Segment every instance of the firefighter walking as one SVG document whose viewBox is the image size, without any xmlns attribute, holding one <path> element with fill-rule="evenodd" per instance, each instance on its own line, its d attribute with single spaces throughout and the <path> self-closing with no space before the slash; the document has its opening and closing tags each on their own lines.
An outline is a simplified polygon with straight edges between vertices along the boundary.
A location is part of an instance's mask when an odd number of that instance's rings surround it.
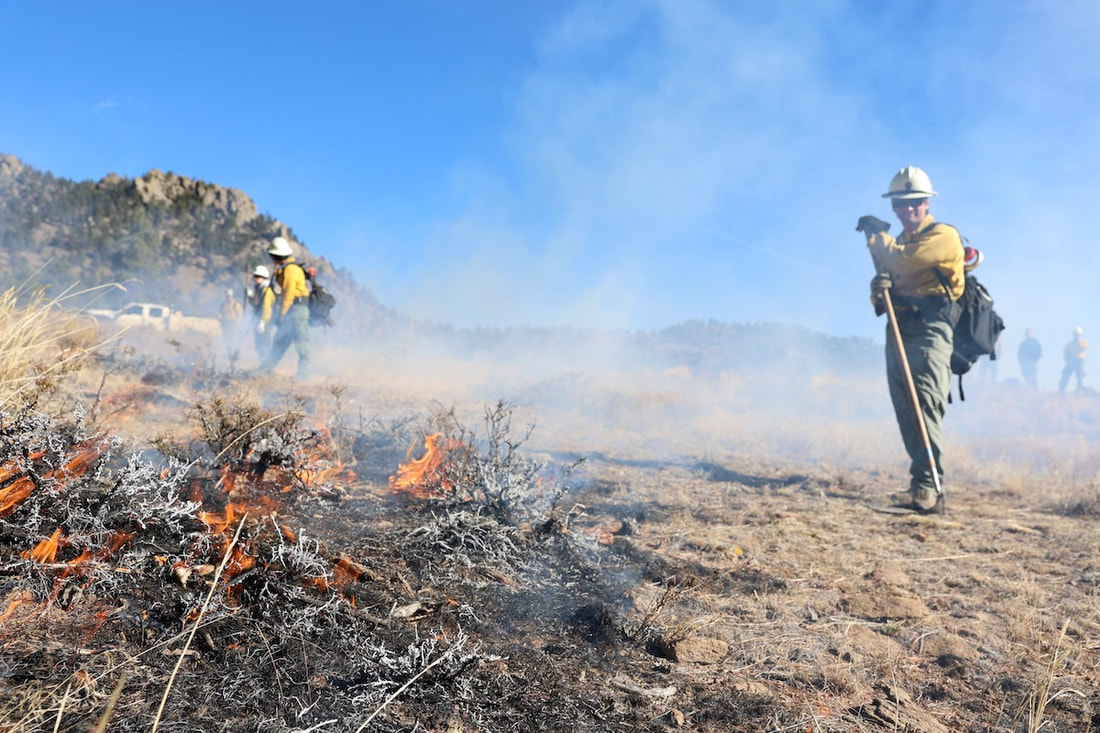
<svg viewBox="0 0 1100 733">
<path fill-rule="evenodd" d="M 1084 363 L 1089 345 L 1083 336 L 1083 329 L 1078 327 L 1073 330 L 1073 338 L 1065 346 L 1063 350 L 1065 365 L 1059 383 L 1059 392 L 1064 393 L 1072 376 L 1076 378 L 1076 391 L 1084 390 L 1083 382 L 1085 375 Z"/>
<path fill-rule="evenodd" d="M 273 277 L 279 289 L 278 302 L 274 309 L 276 328 L 270 351 L 258 370 L 262 374 L 270 373 L 278 364 L 291 346 L 295 347 L 298 357 L 296 377 L 303 380 L 308 376 L 311 353 L 310 344 L 309 290 L 303 268 L 295 262 L 292 249 L 284 237 L 279 236 L 274 238 L 267 252 L 275 266 Z"/>
<path fill-rule="evenodd" d="M 254 268 L 252 272 L 252 283 L 247 292 L 248 300 L 252 314 L 251 325 L 254 337 L 254 344 L 261 363 L 265 360 L 269 353 L 271 348 L 273 329 L 270 325 L 273 318 L 276 298 L 269 269 L 262 264 Z"/>
</svg>

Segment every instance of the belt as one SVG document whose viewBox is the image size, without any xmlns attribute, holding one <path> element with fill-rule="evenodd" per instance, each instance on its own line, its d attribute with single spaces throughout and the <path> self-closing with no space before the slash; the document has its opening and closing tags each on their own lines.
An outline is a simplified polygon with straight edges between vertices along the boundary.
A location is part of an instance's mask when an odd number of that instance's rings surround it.
<svg viewBox="0 0 1100 733">
<path fill-rule="evenodd" d="M 894 297 L 893 302 L 895 310 L 900 311 L 907 311 L 911 310 L 918 311 L 924 310 L 929 311 L 940 309 L 952 302 L 945 296 L 903 296 L 899 295 Z"/>
</svg>

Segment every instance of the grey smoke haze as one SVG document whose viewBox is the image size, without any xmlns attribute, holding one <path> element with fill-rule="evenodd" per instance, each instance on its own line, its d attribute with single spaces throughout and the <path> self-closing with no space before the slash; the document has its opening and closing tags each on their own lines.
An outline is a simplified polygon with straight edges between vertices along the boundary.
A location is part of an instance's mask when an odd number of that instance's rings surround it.
<svg viewBox="0 0 1100 733">
<path fill-rule="evenodd" d="M 429 254 L 418 270 L 386 281 L 366 263 L 363 270 L 384 296 L 410 312 L 458 322 L 654 327 L 693 317 L 793 323 L 832 333 L 882 338 L 882 324 L 870 314 L 866 293 L 872 267 L 853 224 L 865 212 L 894 220 L 881 195 L 894 171 L 910 163 L 926 168 L 941 195 L 933 201 L 933 215 L 954 224 L 987 255 L 981 271 L 1008 323 L 1001 377 L 1016 371 L 1015 350 L 1025 328 L 1034 328 L 1048 352 L 1041 365 L 1043 381 L 1050 386 L 1061 366 L 1058 351 L 1075 325 L 1097 333 L 1096 248 L 1090 246 L 1088 207 L 1098 161 L 1097 48 L 1100 11 L 1091 3 L 870 4 L 829 2 L 778 4 L 754 9 L 707 1 L 578 5 L 547 33 L 515 100 L 505 164 L 470 159 L 453 171 L 452 187 L 466 205 L 460 216 L 438 221 L 423 246 Z M 402 253 L 383 246 L 383 256 L 396 260 Z"/>
</svg>

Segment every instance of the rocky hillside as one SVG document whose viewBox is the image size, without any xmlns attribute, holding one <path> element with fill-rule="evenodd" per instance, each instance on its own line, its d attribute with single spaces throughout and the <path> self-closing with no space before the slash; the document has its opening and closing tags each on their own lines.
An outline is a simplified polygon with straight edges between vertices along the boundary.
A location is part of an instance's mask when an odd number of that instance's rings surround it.
<svg viewBox="0 0 1100 733">
<path fill-rule="evenodd" d="M 712 321 L 690 321 L 655 332 L 610 333 L 566 328 L 459 329 L 442 322 L 417 322 L 381 304 L 372 293 L 356 284 L 350 274 L 309 250 L 288 225 L 259 210 L 246 192 L 156 169 L 134 180 L 110 173 L 98 181 L 71 181 L 33 168 L 14 156 L 0 154 L 0 290 L 27 282 L 43 283 L 60 290 L 79 282 L 81 288 L 123 282 L 127 291 L 98 292 L 95 307 L 118 307 L 136 299 L 164 302 L 193 315 L 216 315 L 226 287 L 244 287 L 250 267 L 268 261 L 264 251 L 273 236 L 285 236 L 318 271 L 325 285 L 339 299 L 334 319 L 341 338 L 401 349 L 430 344 L 429 352 L 462 355 L 488 353 L 497 361 L 521 362 L 536 354 L 565 365 L 612 352 L 631 364 L 665 368 L 689 368 L 695 373 L 715 375 L 725 370 L 848 371 L 880 364 L 879 349 L 866 339 L 840 339 L 794 327 L 772 324 L 728 324 Z"/>
<path fill-rule="evenodd" d="M 285 223 L 259 211 L 250 197 L 242 191 L 155 169 L 134 180 L 110 173 L 98 181 L 71 181 L 33 168 L 13 156 L 0 154 L 0 286 L 6 287 L 32 280 L 57 287 L 98 285 L 113 282 L 125 283 L 128 292 L 115 295 L 118 300 L 149 299 L 170 300 L 174 306 L 202 316 L 216 312 L 223 288 L 243 286 L 249 266 L 266 262 L 263 249 L 272 236 L 281 235 L 293 242 L 326 279 L 326 284 L 348 298 L 361 300 L 365 306 L 380 307 L 368 293 L 358 291 L 349 274 L 336 270 L 324 257 L 313 254 Z"/>
</svg>

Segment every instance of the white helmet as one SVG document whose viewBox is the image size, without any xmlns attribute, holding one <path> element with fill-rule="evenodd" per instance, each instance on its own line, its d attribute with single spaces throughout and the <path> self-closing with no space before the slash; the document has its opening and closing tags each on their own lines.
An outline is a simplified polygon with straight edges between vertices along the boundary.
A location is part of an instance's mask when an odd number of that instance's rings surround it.
<svg viewBox="0 0 1100 733">
<path fill-rule="evenodd" d="M 270 272 L 266 266 L 262 265 L 257 265 L 253 270 L 251 275 L 256 276 L 266 279 L 270 278 Z"/>
<path fill-rule="evenodd" d="M 230 289 L 227 289 L 226 293 L 227 297 L 231 298 L 234 297 L 234 291 L 231 287 Z"/>
<path fill-rule="evenodd" d="M 293 252 L 288 241 L 283 236 L 277 236 L 272 241 L 272 245 L 268 250 L 268 254 L 278 258 L 293 256 Z"/>
<path fill-rule="evenodd" d="M 1073 331 L 1074 335 L 1082 335 L 1084 330 L 1080 327 L 1076 327 Z"/>
<path fill-rule="evenodd" d="M 890 183 L 890 190 L 881 196 L 884 198 L 901 199 L 916 199 L 927 198 L 937 195 L 927 174 L 920 168 L 910 166 L 900 170 L 892 179 Z"/>
</svg>

